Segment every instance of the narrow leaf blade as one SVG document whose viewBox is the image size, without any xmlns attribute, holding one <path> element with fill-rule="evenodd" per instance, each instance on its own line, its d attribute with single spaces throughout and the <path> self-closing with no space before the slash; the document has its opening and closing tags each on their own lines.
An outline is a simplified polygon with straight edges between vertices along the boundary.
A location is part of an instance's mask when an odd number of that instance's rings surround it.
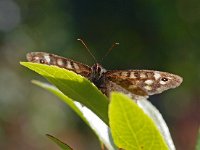
<svg viewBox="0 0 200 150">
<path fill-rule="evenodd" d="M 57 137 L 51 136 L 53 135 L 46 134 L 46 136 L 54 142 L 63 150 L 73 150 L 70 146 L 56 138 Z"/>
</svg>

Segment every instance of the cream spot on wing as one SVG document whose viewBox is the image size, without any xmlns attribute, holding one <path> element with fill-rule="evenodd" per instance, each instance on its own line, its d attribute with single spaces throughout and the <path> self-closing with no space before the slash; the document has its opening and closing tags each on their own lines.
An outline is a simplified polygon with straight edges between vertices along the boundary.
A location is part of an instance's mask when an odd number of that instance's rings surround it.
<svg viewBox="0 0 200 150">
<path fill-rule="evenodd" d="M 171 80 L 173 78 L 169 77 L 167 78 Z"/>
<path fill-rule="evenodd" d="M 161 76 L 160 73 L 156 72 L 154 73 L 154 77 L 157 81 Z"/>
<path fill-rule="evenodd" d="M 149 85 L 153 84 L 154 81 L 149 79 L 145 81 L 145 84 Z"/>
<path fill-rule="evenodd" d="M 72 68 L 70 61 L 67 61 L 66 67 L 69 69 L 73 69 Z"/>
<path fill-rule="evenodd" d="M 122 73 L 121 71 L 121 76 L 123 76 L 127 77 L 127 75 L 128 73 L 124 71 Z"/>
<path fill-rule="evenodd" d="M 164 85 L 168 82 L 163 81 L 158 82 L 162 85 Z"/>
<path fill-rule="evenodd" d="M 50 59 L 49 55 L 44 55 L 44 57 L 47 63 L 50 63 Z"/>
<path fill-rule="evenodd" d="M 146 78 L 146 75 L 144 73 L 140 73 L 140 78 Z"/>
<path fill-rule="evenodd" d="M 136 89 L 138 87 L 135 85 L 129 85 L 129 87 L 127 88 L 132 89 Z"/>
<path fill-rule="evenodd" d="M 59 66 L 63 66 L 64 64 L 63 60 L 61 59 L 57 59 L 57 63 Z"/>
<path fill-rule="evenodd" d="M 134 78 L 133 79 L 137 77 L 135 76 L 134 72 L 131 72 L 130 74 L 130 78 Z"/>
<path fill-rule="evenodd" d="M 144 86 L 145 89 L 149 91 L 152 90 L 152 87 L 147 85 L 148 86 Z"/>
<path fill-rule="evenodd" d="M 79 66 L 75 63 L 73 63 L 75 69 L 78 70 L 79 68 Z"/>
<path fill-rule="evenodd" d="M 35 60 L 39 60 L 41 58 L 39 57 L 34 57 Z"/>
</svg>

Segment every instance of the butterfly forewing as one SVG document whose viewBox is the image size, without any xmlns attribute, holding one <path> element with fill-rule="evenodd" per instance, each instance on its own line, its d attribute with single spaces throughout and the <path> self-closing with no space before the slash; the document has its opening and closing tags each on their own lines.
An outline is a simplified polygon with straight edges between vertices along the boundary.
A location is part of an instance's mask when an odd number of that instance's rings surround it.
<svg viewBox="0 0 200 150">
<path fill-rule="evenodd" d="M 137 95 L 144 96 L 157 94 L 169 89 L 179 86 L 182 81 L 182 78 L 176 75 L 164 72 L 157 71 L 151 70 L 126 70 L 128 71 L 122 70 L 118 70 L 114 71 L 107 71 L 105 74 L 106 78 L 107 78 L 113 82 L 121 86 L 127 90 Z"/>
<path fill-rule="evenodd" d="M 44 64 L 51 65 L 55 65 L 62 68 L 76 72 L 76 73 L 88 78 L 89 77 L 91 72 L 91 68 L 88 66 L 84 64 L 74 61 L 70 59 L 66 58 L 56 55 L 43 52 L 32 52 L 27 54 L 27 60 L 31 62 L 41 63 Z"/>
</svg>

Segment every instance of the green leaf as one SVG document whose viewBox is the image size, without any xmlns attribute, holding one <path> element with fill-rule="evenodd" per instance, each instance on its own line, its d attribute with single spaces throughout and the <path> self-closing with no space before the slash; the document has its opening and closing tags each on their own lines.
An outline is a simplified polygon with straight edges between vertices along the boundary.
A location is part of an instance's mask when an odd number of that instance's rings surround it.
<svg viewBox="0 0 200 150">
<path fill-rule="evenodd" d="M 47 134 L 45 135 L 54 142 L 63 150 L 74 150 L 72 148 L 63 142 L 51 135 Z"/>
<path fill-rule="evenodd" d="M 132 100 L 123 94 L 114 92 L 111 96 L 111 102 L 109 106 L 109 116 L 111 131 L 115 144 L 120 148 L 122 148 L 128 150 L 168 150 L 168 148 L 163 139 L 163 138 L 151 118 L 149 118 L 137 104 Z"/>
<path fill-rule="evenodd" d="M 196 146 L 196 150 L 200 150 L 200 128 L 199 128 L 197 140 Z"/>
<path fill-rule="evenodd" d="M 175 146 L 172 139 L 168 128 L 167 125 L 158 109 L 153 105 L 152 106 L 151 102 L 145 99 L 140 99 L 142 100 L 137 101 L 138 106 L 153 120 L 163 137 L 169 149 L 170 150 L 176 150 Z"/>
<path fill-rule="evenodd" d="M 108 124 L 108 105 L 109 101 L 106 96 L 101 93 L 90 81 L 79 75 L 71 71 L 55 66 L 51 66 L 43 64 L 34 63 L 28 62 L 21 62 L 20 64 L 36 72 L 44 77 L 50 82 L 58 88 L 59 90 L 72 99 L 77 101 L 88 107 L 91 110 L 100 118 L 107 124 Z"/>
<path fill-rule="evenodd" d="M 82 120 L 83 118 L 83 122 L 84 120 L 87 125 L 88 123 L 86 119 L 85 121 L 85 117 L 84 117 L 82 112 L 80 110 L 75 104 L 74 101 L 65 95 L 55 87 L 49 84 L 40 82 L 41 81 L 33 80 L 32 79 L 32 83 L 49 91 L 58 97 L 63 101 L 73 110 L 77 113 L 79 117 L 81 117 Z"/>
<path fill-rule="evenodd" d="M 80 104 L 80 103 L 74 101 L 65 95 L 55 87 L 49 84 L 40 82 L 40 81 L 33 80 L 32 82 L 37 85 L 49 91 L 60 98 L 62 100 L 69 106 L 71 107 L 71 109 L 75 111 L 83 120 L 94 132 L 102 143 L 110 150 L 114 150 L 116 149 L 111 138 L 110 139 L 110 134 L 109 127 L 97 116 L 88 109 Z"/>
</svg>

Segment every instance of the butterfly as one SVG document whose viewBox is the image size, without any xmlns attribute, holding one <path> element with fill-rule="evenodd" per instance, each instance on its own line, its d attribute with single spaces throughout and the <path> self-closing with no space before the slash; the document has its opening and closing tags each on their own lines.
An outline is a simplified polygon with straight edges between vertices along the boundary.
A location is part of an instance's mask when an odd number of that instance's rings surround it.
<svg viewBox="0 0 200 150">
<path fill-rule="evenodd" d="M 102 91 L 102 93 L 109 97 L 109 95 L 112 91 L 116 91 L 121 92 L 127 95 L 135 100 L 146 99 L 148 98 L 148 96 L 161 93 L 166 90 L 178 87 L 182 83 L 183 79 L 182 77 L 170 73 L 158 71 L 150 70 L 107 70 L 97 63 L 90 67 L 89 66 L 73 60 L 56 55 L 44 52 L 31 52 L 27 54 L 27 60 L 30 62 L 45 64 L 49 65 L 53 65 L 70 70 L 88 79 Z"/>
</svg>

